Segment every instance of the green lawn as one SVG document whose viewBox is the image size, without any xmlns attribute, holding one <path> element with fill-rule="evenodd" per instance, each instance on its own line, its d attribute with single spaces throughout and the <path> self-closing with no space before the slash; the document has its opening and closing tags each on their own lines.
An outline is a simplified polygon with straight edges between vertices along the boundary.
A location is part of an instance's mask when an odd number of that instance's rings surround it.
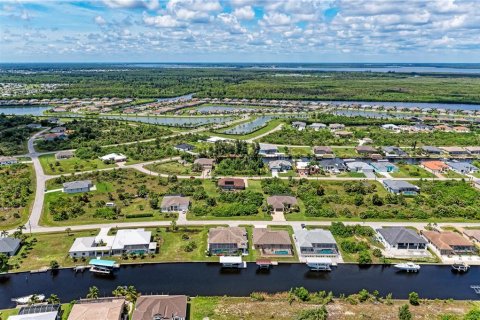
<svg viewBox="0 0 480 320">
<path fill-rule="evenodd" d="M 399 171 L 391 173 L 390 175 L 395 178 L 436 178 L 436 176 L 435 175 L 416 165 L 398 164 Z"/>
<path fill-rule="evenodd" d="M 295 158 L 308 156 L 312 156 L 313 155 L 313 151 L 311 147 L 291 147 L 287 150 L 286 154 L 288 154 Z"/>
<path fill-rule="evenodd" d="M 446 178 L 466 178 L 465 176 L 456 172 L 452 170 L 448 170 L 447 172 L 441 174 Z"/>
<path fill-rule="evenodd" d="M 360 178 L 364 178 L 366 177 L 364 173 L 360 172 L 344 172 L 346 173 L 342 173 L 335 176 L 339 177 L 343 177 Z"/>
<path fill-rule="evenodd" d="M 200 176 L 201 172 L 192 171 L 192 164 L 187 164 L 185 165 L 181 164 L 177 161 L 171 161 L 173 162 L 157 163 L 145 166 L 145 168 L 154 172 L 163 173 L 165 174 L 176 175 Z"/>
<path fill-rule="evenodd" d="M 359 155 L 354 147 L 336 147 L 332 149 L 336 157 L 343 158 L 354 158 L 359 157 Z"/>
<path fill-rule="evenodd" d="M 0 310 L 0 319 L 5 320 L 3 319 L 7 320 L 9 316 L 18 315 L 19 311 L 19 309 L 15 308 L 14 309 L 10 309 Z"/>
<path fill-rule="evenodd" d="M 77 172 L 94 170 L 108 168 L 112 168 L 116 166 L 115 164 L 106 164 L 99 159 L 88 160 L 80 159 L 75 157 L 68 159 L 56 160 L 54 154 L 50 154 L 46 155 L 43 155 L 39 157 L 42 167 L 45 173 L 50 175 L 54 175 L 72 173 Z"/>
</svg>

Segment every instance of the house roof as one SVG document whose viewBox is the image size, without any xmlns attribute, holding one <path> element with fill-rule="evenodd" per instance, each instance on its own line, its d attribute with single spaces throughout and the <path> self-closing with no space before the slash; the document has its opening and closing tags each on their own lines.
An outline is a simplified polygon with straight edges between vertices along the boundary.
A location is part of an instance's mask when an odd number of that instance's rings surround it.
<svg viewBox="0 0 480 320">
<path fill-rule="evenodd" d="M 74 154 L 75 153 L 71 150 L 68 150 L 64 151 L 60 151 L 56 153 L 57 158 L 59 156 L 73 156 Z"/>
<path fill-rule="evenodd" d="M 174 147 L 180 149 L 193 150 L 194 148 L 194 146 L 186 143 L 181 143 L 183 144 L 179 144 Z"/>
<path fill-rule="evenodd" d="M 57 318 L 58 312 L 56 311 L 52 311 L 48 312 L 34 313 L 32 314 L 12 315 L 8 317 L 8 320 L 56 320 Z"/>
<path fill-rule="evenodd" d="M 441 153 L 442 151 L 443 150 L 439 148 L 434 146 L 421 146 L 422 150 L 429 152 Z"/>
<path fill-rule="evenodd" d="M 465 147 L 466 150 L 470 152 L 480 152 L 480 146 L 473 146 L 469 147 Z"/>
<path fill-rule="evenodd" d="M 361 168 L 362 169 L 367 169 L 373 170 L 373 167 L 369 164 L 365 162 L 357 161 L 353 161 L 351 162 L 347 162 L 345 163 L 348 168 L 351 169 Z"/>
<path fill-rule="evenodd" d="M 93 320 L 91 319 L 100 320 L 118 320 L 123 312 L 124 305 L 125 301 L 124 299 L 114 299 L 106 301 L 102 300 L 93 301 L 90 303 L 78 303 L 74 304 L 67 320 Z"/>
<path fill-rule="evenodd" d="M 422 234 L 439 249 L 448 250 L 453 250 L 452 246 L 473 246 L 473 243 L 455 232 L 449 231 L 437 232 L 439 231 L 421 231 Z"/>
<path fill-rule="evenodd" d="M 449 167 L 448 165 L 441 161 L 422 161 L 421 164 L 425 167 L 431 170 L 440 170 L 445 169 Z"/>
<path fill-rule="evenodd" d="M 408 229 L 404 227 L 385 227 L 377 230 L 390 245 L 395 245 L 401 243 L 421 243 L 426 244 L 426 241 L 419 235 L 414 230 Z"/>
<path fill-rule="evenodd" d="M 214 159 L 206 158 L 199 158 L 194 161 L 195 164 L 204 165 L 213 165 L 215 161 Z"/>
<path fill-rule="evenodd" d="M 112 153 L 101 157 L 99 158 L 104 161 L 109 160 L 120 160 L 128 158 L 124 155 L 123 154 Z"/>
<path fill-rule="evenodd" d="M 472 238 L 476 240 L 476 241 L 480 241 L 480 230 L 478 229 L 464 229 L 463 232 L 466 235 L 470 238 Z"/>
<path fill-rule="evenodd" d="M 278 150 L 278 147 L 274 145 L 265 143 L 259 143 L 259 146 L 261 150 Z"/>
<path fill-rule="evenodd" d="M 460 147 L 457 147 L 454 146 L 450 147 L 443 147 L 440 149 L 444 150 L 444 151 L 449 153 L 454 152 L 466 153 L 466 150 L 464 148 Z"/>
<path fill-rule="evenodd" d="M 396 169 L 398 167 L 392 163 L 391 163 L 387 161 L 380 161 L 378 162 L 372 162 L 371 165 L 373 167 L 377 170 L 380 171 L 387 171 L 388 168 L 392 168 Z"/>
<path fill-rule="evenodd" d="M 291 240 L 288 231 L 282 230 L 270 230 L 266 228 L 253 228 L 253 241 L 254 245 L 291 245 Z"/>
<path fill-rule="evenodd" d="M 341 159 L 337 158 L 332 158 L 334 159 L 328 159 L 322 160 L 318 162 L 319 166 L 323 167 L 327 167 L 334 166 L 338 168 L 342 168 L 342 169 L 346 168 L 345 162 Z"/>
<path fill-rule="evenodd" d="M 177 316 L 186 320 L 187 308 L 187 297 L 183 295 L 174 295 L 170 296 L 157 295 L 153 296 L 141 296 L 137 299 L 133 313 L 132 320 L 150 320 L 154 319 L 154 316 L 160 316 L 161 318 L 166 320 L 171 319 L 176 319 Z"/>
<path fill-rule="evenodd" d="M 233 186 L 239 188 L 245 188 L 245 183 L 244 179 L 236 178 L 222 178 L 218 180 L 218 186 L 222 187 L 229 186 Z"/>
<path fill-rule="evenodd" d="M 209 230 L 208 239 L 208 243 L 212 244 L 216 243 L 218 244 L 233 243 L 240 247 L 246 247 L 248 242 L 246 229 L 243 227 L 217 227 Z"/>
<path fill-rule="evenodd" d="M 146 245 L 150 244 L 151 235 L 151 231 L 146 231 L 140 228 L 138 229 L 126 229 L 118 230 L 115 236 L 112 246 L 112 250 L 118 250 L 123 249 L 127 245 Z"/>
<path fill-rule="evenodd" d="M 276 195 L 278 196 L 269 196 L 267 199 L 267 203 L 273 207 L 276 208 L 284 208 L 284 205 L 287 204 L 291 205 L 295 205 L 298 203 L 296 198 L 292 196 Z"/>
<path fill-rule="evenodd" d="M 291 167 L 292 165 L 293 164 L 289 161 L 285 160 L 276 160 L 268 162 L 269 168 L 280 167 Z"/>
<path fill-rule="evenodd" d="M 189 197 L 170 195 L 172 196 L 164 196 L 162 200 L 161 207 L 180 206 L 188 206 L 190 203 L 190 199 Z"/>
<path fill-rule="evenodd" d="M 317 153 L 329 153 L 329 154 L 333 153 L 332 148 L 328 146 L 316 146 L 314 147 L 314 151 L 315 155 Z"/>
<path fill-rule="evenodd" d="M 20 240 L 15 238 L 6 237 L 4 238 L 0 238 L 0 253 L 4 253 L 11 252 L 16 250 L 20 244 Z"/>
<path fill-rule="evenodd" d="M 63 184 L 63 188 L 66 189 L 80 189 L 87 188 L 92 186 L 92 181 L 90 180 L 81 180 L 79 181 L 67 182 Z"/>
<path fill-rule="evenodd" d="M 370 146 L 367 146 L 363 145 L 361 146 L 357 146 L 356 148 L 357 152 L 361 153 L 364 152 L 377 152 L 377 151 L 374 147 Z"/>
<path fill-rule="evenodd" d="M 304 229 L 295 231 L 295 236 L 300 247 L 311 247 L 315 243 L 322 243 L 337 244 L 333 236 L 330 231 L 322 229 L 307 230 Z"/>
<path fill-rule="evenodd" d="M 0 162 L 13 162 L 18 161 L 18 159 L 14 157 L 3 156 L 1 157 L 0 158 Z"/>
<path fill-rule="evenodd" d="M 383 181 L 384 185 L 385 185 L 390 188 L 395 190 L 410 189 L 414 189 L 418 190 L 421 189 L 417 186 L 405 181 L 401 180 L 390 180 L 388 179 Z"/>
<path fill-rule="evenodd" d="M 462 171 L 474 171 L 479 169 L 475 166 L 469 163 L 465 162 L 459 162 L 447 161 L 446 164 L 451 168 L 455 170 Z"/>
</svg>

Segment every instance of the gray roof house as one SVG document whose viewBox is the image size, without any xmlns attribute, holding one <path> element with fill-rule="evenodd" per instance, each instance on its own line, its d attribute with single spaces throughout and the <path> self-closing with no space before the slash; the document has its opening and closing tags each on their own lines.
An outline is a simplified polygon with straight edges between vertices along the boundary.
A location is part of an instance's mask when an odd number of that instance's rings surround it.
<svg viewBox="0 0 480 320">
<path fill-rule="evenodd" d="M 16 254 L 20 247 L 21 242 L 19 239 L 7 237 L 4 237 L 0 238 L 0 254 L 4 254 L 8 256 L 8 257 L 12 256 Z"/>
<path fill-rule="evenodd" d="M 286 160 L 276 160 L 268 162 L 269 169 L 272 171 L 284 171 L 291 170 L 292 168 L 292 164 L 290 161 Z"/>
<path fill-rule="evenodd" d="M 427 241 L 413 230 L 402 227 L 385 227 L 383 228 L 377 229 L 377 231 L 380 241 L 384 244 L 386 248 L 400 249 L 411 250 L 426 250 L 427 246 Z"/>
<path fill-rule="evenodd" d="M 278 147 L 274 145 L 270 144 L 263 143 L 259 143 L 259 154 L 262 155 L 270 155 L 278 153 Z"/>
<path fill-rule="evenodd" d="M 307 127 L 309 127 L 309 128 L 314 130 L 317 131 L 321 130 L 322 129 L 326 129 L 327 127 L 327 125 L 322 123 L 313 123 Z"/>
<path fill-rule="evenodd" d="M 91 180 L 83 180 L 79 181 L 67 182 L 63 184 L 63 192 L 66 193 L 76 193 L 89 192 L 91 188 L 93 185 Z"/>
<path fill-rule="evenodd" d="M 275 195 L 277 196 L 269 196 L 267 199 L 267 204 L 271 206 L 275 212 L 282 212 L 292 207 L 293 206 L 298 204 L 297 200 L 295 197 L 291 196 L 279 195 Z"/>
<path fill-rule="evenodd" d="M 452 170 L 458 173 L 463 174 L 468 174 L 478 172 L 479 170 L 477 167 L 467 162 L 461 162 L 447 161 L 446 163 L 450 168 Z"/>
<path fill-rule="evenodd" d="M 442 149 L 439 148 L 434 146 L 422 146 L 421 148 L 424 153 L 440 155 L 443 153 Z"/>
<path fill-rule="evenodd" d="M 315 156 L 319 158 L 324 157 L 333 157 L 334 155 L 332 148 L 328 146 L 315 146 L 313 149 Z"/>
<path fill-rule="evenodd" d="M 374 168 L 369 164 L 365 162 L 357 161 L 352 161 L 350 162 L 346 162 L 346 165 L 349 171 L 352 172 L 373 172 L 374 170 Z"/>
<path fill-rule="evenodd" d="M 383 181 L 383 184 L 386 190 L 394 194 L 413 195 L 417 195 L 420 190 L 421 189 L 417 186 L 412 184 L 405 181 L 399 180 L 388 180 L 388 179 Z"/>
<path fill-rule="evenodd" d="M 210 253 L 215 255 L 236 254 L 240 252 L 243 253 L 248 253 L 248 241 L 247 232 L 244 227 L 217 227 L 209 229 L 208 238 L 208 247 L 207 249 Z"/>
<path fill-rule="evenodd" d="M 304 122 L 296 121 L 291 123 L 292 127 L 293 127 L 300 131 L 304 130 L 306 127 L 306 123 Z"/>
<path fill-rule="evenodd" d="M 183 144 L 179 144 L 174 147 L 176 149 L 180 151 L 190 151 L 194 150 L 195 147 L 192 145 L 185 143 L 181 143 Z"/>
<path fill-rule="evenodd" d="M 319 161 L 318 164 L 321 167 L 326 171 L 336 173 L 346 171 L 347 167 L 342 159 L 336 158 L 332 158 L 334 159 L 327 159 Z"/>
<path fill-rule="evenodd" d="M 0 165 L 9 165 L 18 163 L 18 159 L 14 157 L 3 156 L 1 157 L 0 158 Z"/>
<path fill-rule="evenodd" d="M 387 147 L 383 147 L 382 149 L 385 154 L 385 156 L 390 157 L 404 157 L 408 155 L 405 151 L 398 147 L 392 146 L 385 146 Z"/>
<path fill-rule="evenodd" d="M 67 151 L 60 151 L 55 154 L 55 158 L 58 160 L 64 159 L 68 159 L 74 157 L 74 152 L 70 150 L 65 150 Z"/>
<path fill-rule="evenodd" d="M 189 197 L 186 197 L 178 195 L 167 195 L 163 197 L 161 205 L 161 211 L 164 212 L 176 212 L 187 211 L 189 207 L 190 203 L 190 201 Z"/>
<path fill-rule="evenodd" d="M 374 171 L 380 173 L 385 173 L 396 172 L 399 170 L 397 166 L 387 161 L 380 161 L 376 162 L 373 162 L 369 164 L 374 168 Z"/>
<path fill-rule="evenodd" d="M 310 230 L 302 229 L 300 230 L 295 230 L 295 240 L 300 248 L 300 252 L 299 254 L 305 257 L 329 257 L 327 256 L 334 257 L 338 256 L 338 249 L 337 244 L 333 236 L 330 231 L 322 229 L 318 229 Z"/>
</svg>

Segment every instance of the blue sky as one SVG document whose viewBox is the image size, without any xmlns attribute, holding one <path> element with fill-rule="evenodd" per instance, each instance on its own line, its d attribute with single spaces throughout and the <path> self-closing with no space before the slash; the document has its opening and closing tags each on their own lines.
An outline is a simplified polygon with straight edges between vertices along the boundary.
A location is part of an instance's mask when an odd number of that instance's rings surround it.
<svg viewBox="0 0 480 320">
<path fill-rule="evenodd" d="M 265 0 L 261 1 L 251 0 L 107 0 L 89 1 L 21 0 L 0 0 L 0 62 L 7 62 L 179 62 L 480 62 L 480 0 Z"/>
</svg>

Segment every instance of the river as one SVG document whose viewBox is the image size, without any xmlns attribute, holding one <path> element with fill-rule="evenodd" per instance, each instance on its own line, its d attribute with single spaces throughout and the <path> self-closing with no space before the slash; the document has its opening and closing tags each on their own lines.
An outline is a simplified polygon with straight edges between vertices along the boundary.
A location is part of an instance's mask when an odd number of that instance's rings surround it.
<svg viewBox="0 0 480 320">
<path fill-rule="evenodd" d="M 272 293 L 286 291 L 293 287 L 303 286 L 311 291 L 327 290 L 332 291 L 335 295 L 356 293 L 362 289 L 371 291 L 378 290 L 382 296 L 392 293 L 394 298 L 406 298 L 410 292 L 415 291 L 423 298 L 456 299 L 471 300 L 480 298 L 469 286 L 480 285 L 480 267 L 474 265 L 467 274 L 457 274 L 452 272 L 449 266 L 424 265 L 418 274 L 399 272 L 394 267 L 375 265 L 364 267 L 352 264 L 341 264 L 330 272 L 310 272 L 305 264 L 281 264 L 268 271 L 258 270 L 254 263 L 249 263 L 247 269 L 237 270 L 222 270 L 218 263 L 168 263 L 164 264 L 124 265 L 111 276 L 98 276 L 87 271 L 75 274 L 71 269 L 58 270 L 55 274 L 47 273 L 22 273 L 0 276 L 0 308 L 12 307 L 11 298 L 28 295 L 34 293 L 57 294 L 64 303 L 85 296 L 90 286 L 97 286 L 102 296 L 109 295 L 117 286 L 132 285 L 145 294 L 185 294 L 191 296 L 201 295 L 210 296 L 214 295 L 247 296 L 254 291 L 259 291 Z"/>
</svg>

